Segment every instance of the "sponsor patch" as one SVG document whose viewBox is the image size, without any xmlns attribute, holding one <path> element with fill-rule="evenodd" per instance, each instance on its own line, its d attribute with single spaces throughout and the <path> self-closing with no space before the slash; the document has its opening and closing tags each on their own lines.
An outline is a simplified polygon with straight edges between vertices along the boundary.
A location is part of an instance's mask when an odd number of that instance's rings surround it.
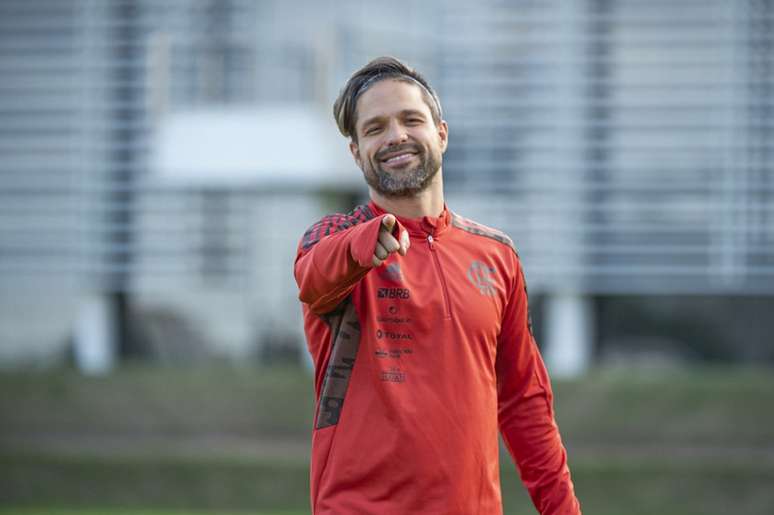
<svg viewBox="0 0 774 515">
<path fill-rule="evenodd" d="M 410 299 L 410 293 L 408 288 L 394 288 L 390 287 L 388 288 L 378 288 L 377 293 L 377 298 L 400 299 Z"/>
</svg>

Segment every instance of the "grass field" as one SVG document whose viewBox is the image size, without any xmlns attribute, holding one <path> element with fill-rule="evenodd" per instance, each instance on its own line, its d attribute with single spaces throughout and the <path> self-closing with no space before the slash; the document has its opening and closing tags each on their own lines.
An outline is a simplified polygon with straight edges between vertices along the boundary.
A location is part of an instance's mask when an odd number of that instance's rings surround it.
<svg viewBox="0 0 774 515">
<path fill-rule="evenodd" d="M 58 515 L 73 514 L 142 515 L 223 514 L 294 515 L 308 512 L 308 478 L 309 427 L 313 406 L 311 379 L 301 371 L 221 368 L 188 369 L 127 368 L 107 378 L 85 378 L 68 371 L 0 375 L 0 515 Z M 771 370 L 704 369 L 661 373 L 622 371 L 595 372 L 582 380 L 555 384 L 557 415 L 568 450 L 576 488 L 585 512 L 601 515 L 658 515 L 774 514 L 774 378 Z M 506 514 L 535 513 L 506 454 L 501 459 L 504 505 Z"/>
</svg>

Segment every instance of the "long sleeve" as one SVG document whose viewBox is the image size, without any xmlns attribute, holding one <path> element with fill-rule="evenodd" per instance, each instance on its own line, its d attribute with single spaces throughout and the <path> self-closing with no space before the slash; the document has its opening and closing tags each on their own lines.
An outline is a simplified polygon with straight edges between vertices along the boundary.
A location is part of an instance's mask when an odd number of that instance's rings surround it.
<svg viewBox="0 0 774 515">
<path fill-rule="evenodd" d="M 552 392 L 548 375 L 532 334 L 528 312 L 526 287 L 520 263 L 514 256 L 517 273 L 505 313 L 498 344 L 496 364 L 498 392 L 498 423 L 506 445 L 519 470 L 522 479 L 538 511 L 543 515 L 575 515 L 581 513 L 567 464 L 566 455 L 554 417 Z"/>
<path fill-rule="evenodd" d="M 376 217 L 356 224 L 349 219 L 338 217 L 327 217 L 310 228 L 300 242 L 294 267 L 294 275 L 299 288 L 299 299 L 308 305 L 312 312 L 319 315 L 329 312 L 339 305 L 372 267 L 372 258 L 383 216 Z"/>
</svg>

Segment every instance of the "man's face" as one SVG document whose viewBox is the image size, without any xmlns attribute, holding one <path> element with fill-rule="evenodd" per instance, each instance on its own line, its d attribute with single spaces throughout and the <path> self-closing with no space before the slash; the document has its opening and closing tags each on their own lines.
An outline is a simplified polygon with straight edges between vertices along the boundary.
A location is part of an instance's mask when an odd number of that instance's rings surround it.
<svg viewBox="0 0 774 515">
<path fill-rule="evenodd" d="M 426 189 L 440 169 L 443 154 L 447 145 L 447 124 L 443 121 L 436 127 L 429 108 L 424 100 L 420 86 L 396 80 L 386 79 L 373 85 L 359 97 L 357 104 L 357 141 L 350 142 L 350 149 L 367 182 L 375 190 L 386 197 L 410 197 Z"/>
</svg>

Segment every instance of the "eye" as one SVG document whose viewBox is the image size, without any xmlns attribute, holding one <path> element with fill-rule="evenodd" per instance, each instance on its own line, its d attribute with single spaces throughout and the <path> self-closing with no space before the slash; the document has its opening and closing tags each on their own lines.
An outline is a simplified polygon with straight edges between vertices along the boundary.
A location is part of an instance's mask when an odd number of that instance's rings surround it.
<svg viewBox="0 0 774 515">
<path fill-rule="evenodd" d="M 412 117 L 407 120 L 408 123 L 411 124 L 415 125 L 423 123 L 424 120 L 420 118 L 418 118 Z"/>
<path fill-rule="evenodd" d="M 372 135 L 377 133 L 379 129 L 379 127 L 369 127 L 364 131 L 364 135 Z"/>
</svg>

